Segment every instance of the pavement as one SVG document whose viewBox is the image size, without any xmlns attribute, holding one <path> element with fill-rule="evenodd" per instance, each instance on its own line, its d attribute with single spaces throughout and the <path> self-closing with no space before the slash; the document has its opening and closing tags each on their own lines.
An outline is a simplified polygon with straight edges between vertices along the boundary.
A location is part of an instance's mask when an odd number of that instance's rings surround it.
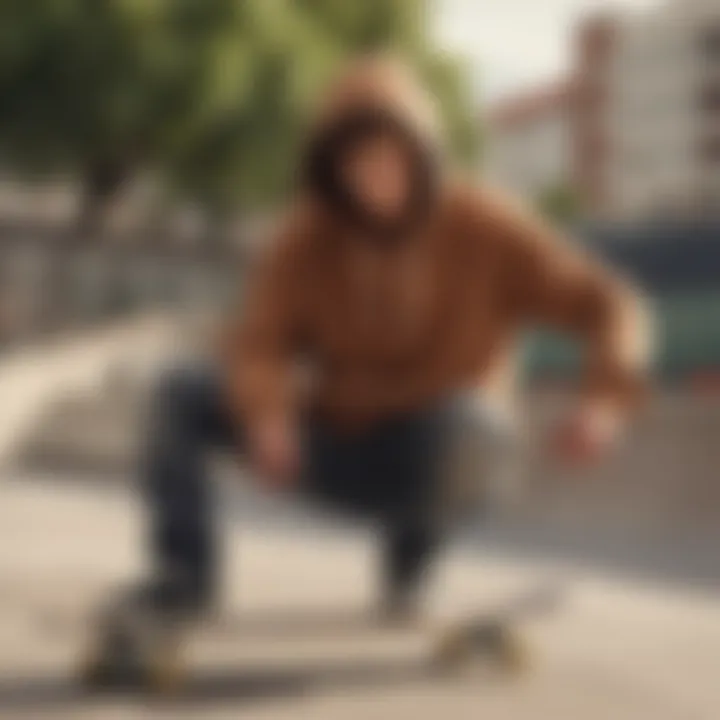
<svg viewBox="0 0 720 720">
<path fill-rule="evenodd" d="M 373 600 L 373 546 L 364 530 L 264 521 L 262 515 L 245 524 L 227 516 L 227 566 L 222 623 L 198 636 L 188 651 L 194 679 L 179 698 L 153 702 L 133 696 L 89 697 L 79 689 L 72 673 L 82 653 L 90 611 L 113 587 L 140 572 L 142 518 L 135 498 L 123 484 L 49 482 L 6 474 L 0 481 L 0 718 L 134 719 L 159 718 L 304 718 L 338 720 L 381 718 L 536 720 L 716 720 L 720 715 L 717 669 L 720 665 L 720 593 L 688 583 L 668 583 L 597 571 L 592 564 L 566 566 L 549 556 L 530 559 L 476 548 L 459 547 L 450 552 L 428 595 L 428 613 L 438 618 L 454 617 L 495 602 L 550 576 L 563 576 L 571 590 L 559 611 L 528 623 L 525 631 L 536 656 L 532 671 L 517 679 L 498 676 L 486 667 L 454 678 L 433 678 L 422 670 L 428 637 L 381 635 L 342 617 L 358 617 Z"/>
<path fill-rule="evenodd" d="M 450 553 L 428 594 L 428 614 L 440 622 L 494 605 L 549 577 L 562 579 L 570 589 L 561 610 L 524 626 L 536 659 L 532 672 L 511 681 L 483 667 L 457 678 L 431 677 L 424 666 L 431 638 L 418 634 L 381 634 L 361 621 L 373 601 L 373 542 L 365 530 L 324 523 L 265 498 L 226 489 L 227 568 L 221 621 L 196 637 L 188 650 L 194 678 L 185 692 L 175 700 L 151 703 L 138 697 L 91 697 L 81 692 L 73 674 L 85 647 L 92 612 L 110 591 L 142 571 L 142 515 L 127 482 L 114 482 L 98 463 L 74 483 L 59 475 L 56 459 L 42 472 L 13 465 L 18 449 L 60 402 L 81 408 L 103 398 L 117 366 L 151 367 L 177 345 L 177 337 L 160 318 L 150 318 L 47 347 L 29 349 L 5 358 L 0 366 L 0 529 L 0 720 L 7 718 L 304 718 L 342 720 L 354 718 L 471 718 L 581 720 L 714 720 L 720 716 L 717 669 L 720 665 L 720 565 L 717 561 L 717 431 L 720 415 L 718 402 L 667 400 L 619 460 L 594 482 L 560 486 L 559 493 L 539 482 L 540 500 L 519 522 L 475 533 Z M 60 426 L 80 436 L 83 447 L 101 445 L 87 440 L 92 429 L 102 430 L 101 415 L 86 413 L 85 421 L 60 412 Z"/>
<path fill-rule="evenodd" d="M 121 323 L 45 342 L 36 346 L 21 347 L 0 357 L 0 400 L 2 407 L 0 418 L 0 467 L 12 463 L 17 449 L 35 429 L 47 411 L 59 401 L 71 397 L 92 397 L 98 395 L 110 372 L 120 363 L 151 363 L 158 354 L 167 356 L 169 347 L 177 343 L 177 334 L 167 320 L 159 315 L 148 315 Z"/>
</svg>

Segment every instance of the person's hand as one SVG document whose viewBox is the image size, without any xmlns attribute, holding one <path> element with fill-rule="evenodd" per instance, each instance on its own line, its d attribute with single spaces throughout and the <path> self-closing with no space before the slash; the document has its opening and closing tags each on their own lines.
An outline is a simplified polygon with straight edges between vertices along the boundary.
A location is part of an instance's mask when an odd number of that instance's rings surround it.
<svg viewBox="0 0 720 720">
<path fill-rule="evenodd" d="M 569 416 L 566 421 L 559 426 L 555 435 L 552 449 L 556 457 L 563 463 L 573 467 L 586 467 L 595 464 L 604 458 L 616 445 L 620 436 L 622 423 L 620 415 L 609 407 L 590 404 L 582 406 Z"/>
<path fill-rule="evenodd" d="M 300 451 L 297 432 L 293 424 L 285 418 L 278 417 L 265 419 L 252 426 L 250 434 L 250 449 L 252 463 L 264 482 L 268 484 L 272 489 L 285 489 L 293 483 L 299 470 Z"/>
</svg>

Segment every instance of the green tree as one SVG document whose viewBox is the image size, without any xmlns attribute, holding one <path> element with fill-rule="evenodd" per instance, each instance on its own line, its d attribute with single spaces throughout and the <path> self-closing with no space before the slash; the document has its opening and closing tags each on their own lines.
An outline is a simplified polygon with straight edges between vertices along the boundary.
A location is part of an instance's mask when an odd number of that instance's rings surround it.
<svg viewBox="0 0 720 720">
<path fill-rule="evenodd" d="M 365 0 L 361 2 L 339 2 L 335 0 L 289 0 L 265 4 L 271 28 L 254 51 L 256 81 L 252 98 L 235 116 L 224 117 L 194 145 L 186 145 L 173 169 L 173 174 L 181 188 L 195 196 L 204 196 L 207 202 L 222 213 L 226 207 L 255 207 L 276 199 L 292 180 L 293 158 L 302 135 L 304 121 L 318 91 L 341 63 L 360 52 L 372 50 L 396 50 L 414 64 L 437 97 L 450 140 L 450 146 L 463 161 L 473 162 L 477 148 L 478 124 L 474 115 L 464 66 L 459 60 L 437 51 L 429 38 L 425 3 L 418 0 Z"/>
<path fill-rule="evenodd" d="M 425 3 L 418 0 L 369 0 L 341 2 L 337 0 L 2 0 L 0 8 L 0 159 L 5 166 L 34 176 L 60 173 L 80 180 L 85 203 L 80 222 L 89 235 L 100 226 L 105 209 L 125 181 L 141 169 L 153 169 L 181 194 L 196 198 L 220 215 L 232 206 L 253 207 L 273 199 L 287 184 L 306 109 L 328 74 L 341 61 L 359 51 L 374 48 L 398 48 L 416 63 L 441 100 L 453 145 L 467 158 L 477 129 L 463 92 L 462 65 L 436 52 L 427 32 Z"/>
<path fill-rule="evenodd" d="M 547 217 L 551 220 L 564 224 L 568 224 L 578 219 L 581 211 L 581 206 L 579 197 L 576 191 L 569 184 L 561 183 L 550 187 L 540 194 L 537 200 L 538 209 Z"/>
<path fill-rule="evenodd" d="M 255 34 L 260 23 L 262 2 L 247 3 L 234 0 L 7 0 L 0 4 L 0 95 L 4 98 L 0 115 L 0 150 L 5 163 L 30 174 L 69 173 L 81 178 L 86 201 L 82 219 L 87 227 L 95 227 L 105 203 L 137 168 L 161 163 L 184 147 L 198 144 L 222 119 L 236 113 L 251 100 Z"/>
</svg>

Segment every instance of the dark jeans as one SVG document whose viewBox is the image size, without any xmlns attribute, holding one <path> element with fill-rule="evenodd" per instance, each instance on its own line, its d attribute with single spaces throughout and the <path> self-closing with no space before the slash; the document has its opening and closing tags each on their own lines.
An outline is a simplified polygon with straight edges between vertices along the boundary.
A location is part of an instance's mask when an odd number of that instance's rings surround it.
<svg viewBox="0 0 720 720">
<path fill-rule="evenodd" d="M 448 412 L 447 403 L 387 420 L 360 434 L 344 434 L 311 417 L 303 426 L 303 467 L 297 492 L 334 510 L 373 518 L 379 525 L 383 552 L 383 578 L 387 591 L 402 591 L 415 587 L 440 541 L 441 529 L 436 511 L 437 468 Z M 242 430 L 233 423 L 219 376 L 210 368 L 193 367 L 165 373 L 158 385 L 151 410 L 148 447 L 142 478 L 151 520 L 150 549 L 158 574 L 179 578 L 202 603 L 210 598 L 216 585 L 218 560 L 215 513 L 207 460 L 212 450 L 225 449 L 242 453 L 243 443 Z"/>
</svg>

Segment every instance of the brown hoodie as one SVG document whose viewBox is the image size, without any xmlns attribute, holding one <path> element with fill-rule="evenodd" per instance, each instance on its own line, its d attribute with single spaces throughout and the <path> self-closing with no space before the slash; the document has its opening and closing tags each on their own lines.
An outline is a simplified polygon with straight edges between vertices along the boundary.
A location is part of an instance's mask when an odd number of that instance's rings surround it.
<svg viewBox="0 0 720 720">
<path fill-rule="evenodd" d="M 233 333 L 227 357 L 233 396 L 246 423 L 295 413 L 301 405 L 310 405 L 341 426 L 359 427 L 396 412 L 410 410 L 451 392 L 478 387 L 486 395 L 509 400 L 519 331 L 539 324 L 570 333 L 586 344 L 585 394 L 629 409 L 639 397 L 648 350 L 648 324 L 639 299 L 628 285 L 569 245 L 544 223 L 485 189 L 473 187 L 440 168 L 420 222 L 413 225 L 401 243 L 363 242 L 363 232 L 314 188 L 302 188 L 255 275 L 244 312 Z M 320 140 L 351 115 L 370 109 L 388 114 L 431 156 L 441 155 L 432 104 L 401 65 L 366 59 L 350 68 L 329 92 L 312 137 Z M 308 360 L 313 373 L 310 387 L 301 392 L 296 372 L 299 360 Z"/>
</svg>

